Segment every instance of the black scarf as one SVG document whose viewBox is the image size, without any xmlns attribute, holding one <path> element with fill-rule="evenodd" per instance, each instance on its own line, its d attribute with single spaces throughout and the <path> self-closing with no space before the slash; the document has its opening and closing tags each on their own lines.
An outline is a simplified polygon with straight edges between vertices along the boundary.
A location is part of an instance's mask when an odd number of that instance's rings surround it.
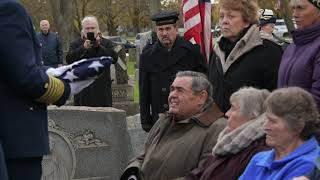
<svg viewBox="0 0 320 180">
<path fill-rule="evenodd" d="M 251 26 L 250 24 L 250 26 L 246 28 L 241 32 L 240 33 L 238 37 L 234 42 L 224 37 L 223 36 L 218 44 L 220 48 L 225 54 L 225 60 L 226 60 L 233 49 L 236 45 L 239 40 L 246 34 L 248 30 Z"/>
</svg>

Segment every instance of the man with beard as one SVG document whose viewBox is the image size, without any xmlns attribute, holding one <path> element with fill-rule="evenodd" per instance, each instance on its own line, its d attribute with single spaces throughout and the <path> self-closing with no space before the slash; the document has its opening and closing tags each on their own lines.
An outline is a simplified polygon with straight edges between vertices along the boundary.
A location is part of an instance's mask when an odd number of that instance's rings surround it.
<svg viewBox="0 0 320 180">
<path fill-rule="evenodd" d="M 192 70 L 198 72 L 206 73 L 207 67 L 204 58 L 200 53 L 200 47 L 185 40 L 178 35 L 178 28 L 177 24 L 179 13 L 171 11 L 162 11 L 152 16 L 151 20 L 156 22 L 156 28 L 157 40 L 153 44 L 145 47 L 140 57 L 139 72 L 139 77 L 140 111 L 142 128 L 148 132 L 159 117 L 159 113 L 163 113 L 168 110 L 168 102 L 169 88 L 174 79 L 175 75 L 178 71 Z"/>
</svg>

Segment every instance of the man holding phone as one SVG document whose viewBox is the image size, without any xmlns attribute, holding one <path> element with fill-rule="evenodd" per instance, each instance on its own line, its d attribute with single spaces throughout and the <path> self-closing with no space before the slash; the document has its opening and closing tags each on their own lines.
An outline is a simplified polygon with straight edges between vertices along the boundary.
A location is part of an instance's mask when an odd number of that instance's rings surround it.
<svg viewBox="0 0 320 180">
<path fill-rule="evenodd" d="M 66 63 L 70 64 L 85 58 L 89 58 L 105 56 L 111 56 L 114 61 L 113 63 L 117 62 L 118 56 L 114 50 L 113 51 L 114 46 L 112 42 L 102 37 L 99 28 L 98 19 L 94 16 L 85 16 L 82 22 L 81 38 L 71 43 L 66 58 Z M 74 105 L 79 106 L 104 107 L 108 107 L 112 106 L 112 99 L 111 84 L 110 69 L 106 69 L 104 73 L 93 83 L 88 87 L 74 97 Z"/>
</svg>

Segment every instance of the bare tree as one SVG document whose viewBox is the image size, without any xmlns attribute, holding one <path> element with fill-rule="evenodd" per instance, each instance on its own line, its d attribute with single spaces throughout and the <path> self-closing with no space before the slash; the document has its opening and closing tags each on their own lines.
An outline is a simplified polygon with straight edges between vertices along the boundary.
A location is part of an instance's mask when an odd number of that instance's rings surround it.
<svg viewBox="0 0 320 180">
<path fill-rule="evenodd" d="M 68 46 L 69 42 L 73 39 L 72 35 L 73 29 L 73 22 L 73 9 L 72 0 L 49 0 L 52 9 L 51 11 L 55 25 L 60 35 L 60 39 L 62 40 L 63 48 L 66 52 L 68 50 Z"/>
</svg>

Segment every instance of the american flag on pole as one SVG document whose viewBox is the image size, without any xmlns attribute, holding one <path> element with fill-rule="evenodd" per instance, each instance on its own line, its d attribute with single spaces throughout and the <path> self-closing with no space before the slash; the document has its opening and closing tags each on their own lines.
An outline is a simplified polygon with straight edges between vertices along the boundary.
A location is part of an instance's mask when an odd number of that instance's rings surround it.
<svg viewBox="0 0 320 180">
<path fill-rule="evenodd" d="M 211 1 L 209 0 L 182 0 L 183 14 L 185 32 L 184 35 L 185 39 L 195 44 L 199 44 L 201 47 L 202 52 L 204 55 L 208 63 L 210 52 L 212 48 L 212 44 L 211 21 Z"/>
</svg>

